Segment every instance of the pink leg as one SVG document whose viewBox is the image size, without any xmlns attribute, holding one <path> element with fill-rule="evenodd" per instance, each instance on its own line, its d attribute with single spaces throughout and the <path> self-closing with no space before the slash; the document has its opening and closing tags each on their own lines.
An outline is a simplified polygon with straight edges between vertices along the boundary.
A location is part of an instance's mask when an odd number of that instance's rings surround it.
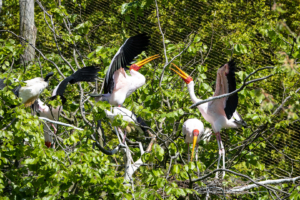
<svg viewBox="0 0 300 200">
<path fill-rule="evenodd" d="M 225 169 L 225 152 L 224 147 L 222 143 L 221 136 L 219 132 L 217 132 L 216 135 L 218 145 L 219 149 L 219 155 L 218 160 L 217 169 L 219 169 L 219 166 L 220 162 L 222 156 L 223 158 L 223 169 Z M 222 174 L 222 179 L 225 175 L 225 172 L 224 170 Z M 216 179 L 218 176 L 218 171 L 216 174 Z"/>
<path fill-rule="evenodd" d="M 57 130 L 55 126 L 51 123 L 51 127 L 52 126 L 54 130 L 54 134 L 56 134 Z"/>
<path fill-rule="evenodd" d="M 125 129 L 124 134 L 123 143 L 125 143 L 125 140 L 127 132 Z"/>
</svg>

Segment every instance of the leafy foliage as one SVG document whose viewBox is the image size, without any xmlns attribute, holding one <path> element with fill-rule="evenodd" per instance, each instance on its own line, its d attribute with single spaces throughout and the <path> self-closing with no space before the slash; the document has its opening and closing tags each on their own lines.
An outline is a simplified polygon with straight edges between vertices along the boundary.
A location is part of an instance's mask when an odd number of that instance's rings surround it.
<svg viewBox="0 0 300 200">
<path fill-rule="evenodd" d="M 160 88 L 159 84 L 165 60 L 157 16 L 155 1 L 148 0 L 127 2 L 113 1 L 101 1 L 110 8 L 104 11 L 94 6 L 98 1 L 87 0 L 83 1 L 40 1 L 46 10 L 53 18 L 45 17 L 42 9 L 36 3 L 35 14 L 35 21 L 38 31 L 36 47 L 46 56 L 44 60 L 36 50 L 36 60 L 25 66 L 21 65 L 20 56 L 24 50 L 18 39 L 8 32 L 0 32 L 4 39 L 0 39 L 0 78 L 6 78 L 6 84 L 13 84 L 0 91 L 0 138 L 1 142 L 0 163 L 0 195 L 10 199 L 30 198 L 57 199 L 61 198 L 76 199 L 175 199 L 196 195 L 205 198 L 198 187 L 209 187 L 212 176 L 192 184 L 189 180 L 204 176 L 215 169 L 218 148 L 213 135 L 209 143 L 201 141 L 199 147 L 198 162 L 187 162 L 187 147 L 181 133 L 182 123 L 189 118 L 199 118 L 206 127 L 210 127 L 197 109 L 188 109 L 191 104 L 184 82 L 166 67 Z M 195 93 L 203 100 L 213 95 L 217 67 L 234 56 L 238 64 L 236 76 L 238 89 L 242 84 L 244 79 L 255 70 L 265 66 L 273 66 L 273 70 L 262 70 L 253 75 L 250 79 L 260 78 L 272 74 L 270 78 L 254 83 L 239 93 L 239 110 L 249 127 L 241 130 L 223 130 L 222 135 L 226 151 L 226 168 L 246 175 L 255 180 L 266 179 L 277 179 L 281 177 L 294 177 L 300 171 L 297 125 L 299 118 L 299 65 L 300 53 L 299 6 L 292 0 L 278 1 L 270 6 L 269 1 L 192 1 L 198 6 L 196 11 L 190 12 L 193 7 L 188 1 L 158 1 L 160 21 L 165 37 L 166 53 L 168 60 L 180 54 L 173 62 L 191 75 L 195 82 Z M 151 132 L 156 135 L 157 141 L 151 152 L 141 156 L 145 166 L 140 166 L 134 175 L 134 189 L 123 184 L 124 180 L 124 160 L 121 152 L 111 156 L 107 156 L 94 147 L 90 136 L 95 133 L 96 121 L 102 120 L 103 131 L 107 140 L 106 149 L 112 149 L 119 143 L 111 126 L 125 127 L 127 124 L 118 116 L 111 125 L 105 116 L 104 110 L 110 107 L 106 102 L 96 102 L 85 94 L 100 91 L 106 71 L 113 56 L 124 41 L 137 32 L 146 32 L 151 36 L 152 46 L 136 59 L 140 60 L 155 53 L 159 53 L 161 58 L 142 67 L 140 71 L 146 78 L 147 83 L 126 99 L 124 106 L 146 120 Z M 48 149 L 44 144 L 43 133 L 44 122 L 30 112 L 11 91 L 16 84 L 13 78 L 23 81 L 54 71 L 55 75 L 50 80 L 50 84 L 40 97 L 45 103 L 54 107 L 62 104 L 60 99 L 49 101 L 52 91 L 63 78 L 57 69 L 49 60 L 54 62 L 63 75 L 67 77 L 73 73 L 72 68 L 94 65 L 101 67 L 97 88 L 94 84 L 68 85 L 67 89 L 68 99 L 59 120 L 84 129 L 82 132 L 68 127 L 60 126 L 55 139 L 56 147 Z M 1 29 L 19 33 L 19 11 L 18 0 L 6 1 L 1 12 Z M 226 194 L 229 199 L 267 199 L 270 195 L 265 187 L 258 187 L 251 190 L 257 194 Z M 228 172 L 219 185 L 225 188 L 232 188 L 245 185 L 247 179 Z M 298 182 L 290 182 L 275 186 L 280 190 L 287 192 L 290 199 L 300 199 Z M 130 140 L 143 142 L 144 147 L 148 144 L 144 135 L 127 135 Z M 132 148 L 134 162 L 140 158 L 142 153 L 133 144 Z M 211 198 L 223 198 L 221 193 Z M 79 107 L 82 100 L 85 112 Z M 79 13 L 71 8 L 80 9 Z"/>
</svg>

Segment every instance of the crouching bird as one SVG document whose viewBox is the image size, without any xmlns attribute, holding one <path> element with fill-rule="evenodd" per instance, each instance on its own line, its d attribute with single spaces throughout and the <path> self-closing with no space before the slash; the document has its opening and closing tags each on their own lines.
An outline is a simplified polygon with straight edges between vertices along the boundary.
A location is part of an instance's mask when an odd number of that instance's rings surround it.
<svg viewBox="0 0 300 200">
<path fill-rule="evenodd" d="M 22 98 L 22 102 L 25 106 L 26 107 L 31 106 L 43 91 L 48 85 L 49 78 L 55 73 L 51 72 L 44 77 L 46 78 L 41 78 L 39 77 L 25 81 L 23 81 L 27 84 L 24 86 L 20 86 L 20 85 L 16 87 L 12 90 L 15 95 L 20 98 Z M 0 90 L 4 88 L 7 85 L 4 83 L 5 79 L 0 79 Z M 17 81 L 19 80 L 15 79 L 16 82 L 19 82 Z"/>
<path fill-rule="evenodd" d="M 193 144 L 192 149 L 192 153 L 190 161 L 193 161 L 194 155 L 195 150 L 196 152 L 196 162 L 197 160 L 198 143 L 202 140 L 209 141 L 210 139 L 211 134 L 211 130 L 207 128 L 205 130 L 203 124 L 200 120 L 193 118 L 195 119 L 190 119 L 186 120 L 183 124 L 182 131 L 183 135 L 185 138 L 185 143 L 187 143 L 188 147 L 188 159 L 189 161 L 190 151 L 190 146 L 191 142 Z"/>
<path fill-rule="evenodd" d="M 236 110 L 238 103 L 238 94 L 236 93 L 230 96 L 218 99 L 199 105 L 198 108 L 205 120 L 211 124 L 213 130 L 216 135 L 218 145 L 219 149 L 219 154 L 217 168 L 218 170 L 219 166 L 221 157 L 223 157 L 223 169 L 225 169 L 225 151 L 224 147 L 222 143 L 220 132 L 222 128 L 239 128 L 243 126 L 246 127 L 247 125 L 246 123 L 238 113 Z M 236 90 L 235 69 L 235 64 L 233 60 L 232 60 L 219 68 L 217 72 L 216 87 L 215 91 L 214 96 L 218 96 L 224 94 L 232 92 Z M 191 99 L 193 103 L 201 101 L 196 96 L 194 92 L 194 82 L 192 78 L 173 63 L 171 64 L 176 67 L 178 71 L 171 68 L 177 74 L 186 82 L 189 94 Z M 223 171 L 223 178 L 225 175 L 225 171 Z M 218 177 L 218 171 L 215 176 Z"/>
<path fill-rule="evenodd" d="M 59 95 L 61 99 L 63 105 L 66 101 L 66 97 L 65 99 L 64 93 L 68 84 L 73 84 L 79 82 L 93 82 L 96 80 L 98 71 L 99 71 L 99 68 L 92 66 L 88 67 L 85 67 L 78 70 L 70 76 L 66 78 L 57 85 L 52 94 L 51 100 L 52 99 L 54 99 Z M 39 113 L 41 117 L 45 117 L 51 120 L 55 120 L 58 121 L 59 119 L 60 112 L 62 111 L 63 107 L 64 106 L 59 106 L 51 109 L 39 99 L 33 104 L 34 110 Z M 49 148 L 53 142 L 52 136 L 49 134 L 50 132 L 49 128 L 46 126 L 44 126 L 45 145 Z M 53 124 L 47 122 L 48 126 L 52 126 L 54 130 L 54 134 L 56 134 L 57 130 L 57 124 Z"/>
<path fill-rule="evenodd" d="M 106 117 L 109 118 L 112 122 L 117 115 L 121 115 L 124 121 L 129 122 L 128 126 L 126 126 L 125 133 L 123 140 L 123 144 L 125 141 L 126 135 L 128 131 L 128 133 L 135 132 L 139 134 L 143 134 L 146 130 L 144 126 L 146 126 L 145 122 L 141 119 L 143 118 L 138 117 L 132 112 L 125 108 L 121 107 L 112 107 L 112 112 L 105 109 Z"/>
<path fill-rule="evenodd" d="M 149 37 L 145 34 L 141 34 L 128 38 L 125 42 L 120 48 L 113 58 L 111 62 L 108 70 L 105 77 L 104 90 L 104 94 L 90 94 L 90 96 L 96 97 L 95 101 L 108 101 L 111 105 L 120 107 L 124 103 L 125 99 L 129 96 L 136 90 L 145 84 L 146 79 L 142 74 L 138 72 L 141 67 L 147 63 L 159 57 L 159 55 L 155 55 L 145 59 L 141 61 L 131 65 L 130 68 L 126 67 L 133 61 L 133 59 L 145 50 L 149 44 Z M 127 75 L 125 71 L 129 69 L 131 75 L 131 76 Z"/>
</svg>

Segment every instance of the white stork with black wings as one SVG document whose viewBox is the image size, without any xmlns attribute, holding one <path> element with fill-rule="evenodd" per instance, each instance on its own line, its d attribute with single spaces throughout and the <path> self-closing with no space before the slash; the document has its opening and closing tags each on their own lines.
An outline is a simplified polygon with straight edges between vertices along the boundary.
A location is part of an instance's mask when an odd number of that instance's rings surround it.
<svg viewBox="0 0 300 200">
<path fill-rule="evenodd" d="M 66 98 L 64 97 L 64 93 L 68 84 L 73 84 L 79 82 L 94 82 L 96 79 L 98 74 L 99 68 L 97 68 L 92 66 L 90 67 L 85 67 L 78 70 L 70 76 L 66 78 L 57 85 L 52 94 L 51 100 L 52 99 L 54 99 L 59 95 L 61 99 L 63 105 L 66 101 Z M 57 122 L 60 114 L 60 113 L 63 108 L 63 106 L 59 106 L 51 109 L 46 105 L 39 99 L 34 103 L 34 110 L 35 110 L 39 113 L 41 117 L 45 117 L 51 120 L 56 120 Z M 47 126 L 44 126 L 44 130 L 45 144 L 48 147 L 50 147 L 52 142 L 52 138 L 49 134 L 50 131 Z M 46 123 L 50 126 L 51 125 L 54 129 L 54 133 L 56 133 L 57 129 L 57 124 Z"/>
<path fill-rule="evenodd" d="M 126 67 L 132 62 L 135 57 L 139 55 L 142 51 L 146 50 L 149 43 L 149 37 L 145 34 L 140 34 L 135 36 L 128 38 L 125 42 L 120 48 L 113 58 L 111 62 L 108 70 L 105 77 L 104 90 L 104 94 L 90 94 L 90 96 L 97 97 L 95 100 L 107 101 L 112 105 L 117 106 L 122 106 L 126 98 L 131 94 L 137 89 L 145 84 L 145 77 L 137 71 L 143 66 L 143 65 L 159 57 L 158 55 L 152 56 L 137 63 L 131 65 L 130 68 Z M 131 75 L 132 76 L 128 76 L 125 71 L 129 69 Z"/>
<path fill-rule="evenodd" d="M 219 148 L 219 155 L 217 168 L 219 168 L 220 160 L 223 155 L 223 167 L 225 170 L 225 151 L 224 147 L 222 143 L 220 132 L 222 128 L 239 128 L 242 126 L 246 126 L 246 123 L 241 117 L 236 110 L 238 103 L 238 94 L 236 93 L 229 97 L 219 99 L 202 104 L 198 106 L 198 108 L 205 120 L 209 122 L 212 126 L 212 128 L 216 136 Z M 235 69 L 235 64 L 233 60 L 232 60 L 219 68 L 217 72 L 216 87 L 215 91 L 214 96 L 218 96 L 224 94 L 232 92 L 236 90 Z M 194 82 L 192 78 L 178 67 L 172 63 L 179 71 L 170 68 L 175 72 L 186 82 L 190 96 L 191 100 L 195 103 L 201 101 L 196 96 L 194 92 Z M 223 171 L 223 178 L 225 174 L 225 171 Z"/>
</svg>

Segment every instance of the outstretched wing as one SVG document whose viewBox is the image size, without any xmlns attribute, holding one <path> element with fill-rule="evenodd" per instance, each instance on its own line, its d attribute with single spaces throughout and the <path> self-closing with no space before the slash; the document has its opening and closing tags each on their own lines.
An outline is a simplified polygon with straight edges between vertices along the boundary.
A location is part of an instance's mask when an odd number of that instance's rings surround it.
<svg viewBox="0 0 300 200">
<path fill-rule="evenodd" d="M 70 76 L 66 78 L 61 82 L 59 84 L 55 89 L 53 92 L 52 97 L 51 99 L 55 99 L 56 96 L 59 95 L 61 96 L 62 102 L 63 103 L 65 103 L 66 99 L 63 95 L 68 84 L 68 83 L 73 84 L 77 82 L 92 82 L 96 80 L 98 71 L 100 69 L 93 66 L 89 66 L 91 67 L 85 67 L 78 70 Z"/>
<path fill-rule="evenodd" d="M 217 96 L 235 91 L 236 90 L 235 69 L 235 64 L 233 60 L 231 60 L 231 61 L 224 65 L 219 68 L 217 73 L 216 88 L 214 95 L 215 96 Z M 214 104 L 215 109 L 220 109 L 218 110 L 224 109 L 227 119 L 231 119 L 231 118 L 237 107 L 238 103 L 238 95 L 236 92 L 235 94 L 230 96 L 226 98 L 219 99 L 211 102 L 210 105 Z"/>
<path fill-rule="evenodd" d="M 226 103 L 226 105 L 224 109 L 228 120 L 229 119 L 230 119 L 235 111 L 237 107 L 238 103 L 238 93 L 235 93 L 235 94 L 228 97 Z M 235 70 L 235 63 L 232 59 L 228 64 L 229 70 L 229 72 L 226 77 L 227 77 L 228 85 L 228 93 L 230 93 L 236 90 Z"/>
<path fill-rule="evenodd" d="M 146 49 L 149 44 L 149 37 L 145 34 L 138 34 L 140 35 L 133 36 L 126 40 L 124 44 L 120 47 L 118 51 L 113 58 L 110 65 L 105 78 L 104 93 L 112 93 L 114 86 L 114 82 L 113 78 L 114 72 L 121 68 L 127 68 L 126 66 L 130 64 L 136 56 Z"/>
</svg>

